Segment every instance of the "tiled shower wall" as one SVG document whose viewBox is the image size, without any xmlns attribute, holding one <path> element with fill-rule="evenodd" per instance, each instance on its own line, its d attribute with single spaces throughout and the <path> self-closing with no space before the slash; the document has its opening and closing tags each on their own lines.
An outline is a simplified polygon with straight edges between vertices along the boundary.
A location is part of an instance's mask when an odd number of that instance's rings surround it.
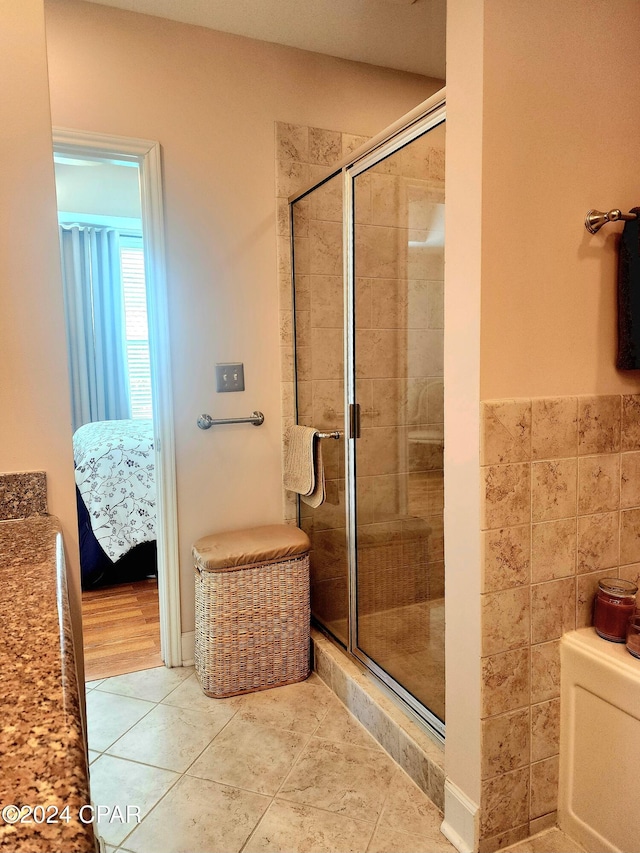
<svg viewBox="0 0 640 853">
<path fill-rule="evenodd" d="M 442 349 L 443 321 L 442 250 L 429 244 L 429 236 L 443 229 L 444 136 L 435 143 L 425 136 L 356 179 L 357 265 L 356 287 L 358 396 L 362 407 L 362 433 L 358 457 L 359 539 L 363 545 L 360 579 L 364 611 L 413 603 L 422 586 L 427 585 L 421 598 L 441 597 L 444 584 L 442 517 L 442 446 L 430 447 L 413 439 L 426 426 L 442 431 Z M 326 430 L 342 428 L 344 421 L 342 267 L 342 182 L 338 176 L 295 205 L 299 421 Z M 283 366 L 283 432 L 293 421 L 292 329 L 287 196 L 326 174 L 328 166 L 366 140 L 362 137 L 314 128 L 276 124 L 280 295 Z M 327 481 L 327 503 L 312 513 L 303 505 L 303 527 L 311 534 L 315 610 L 328 622 L 346 619 L 347 587 L 343 452 L 331 441 L 323 443 Z M 394 569 L 388 579 L 366 569 L 370 562 L 373 568 L 388 564 Z M 285 493 L 285 516 L 288 521 L 295 519 L 295 501 Z"/>
<path fill-rule="evenodd" d="M 334 131 L 277 122 L 276 127 L 276 184 L 278 219 L 278 256 L 282 379 L 283 455 L 286 451 L 287 431 L 295 422 L 295 371 L 293 339 L 294 318 L 297 322 L 299 414 L 300 423 L 331 431 L 343 427 L 343 390 L 342 207 L 341 177 L 334 178 L 295 206 L 296 318 L 293 314 L 291 268 L 290 227 L 288 197 L 325 177 L 331 166 L 365 142 L 366 137 Z M 338 620 L 345 623 L 342 633 L 346 642 L 347 586 L 346 534 L 343 442 L 328 440 L 322 446 L 326 479 L 326 501 L 314 511 L 303 504 L 303 526 L 311 540 L 312 603 L 315 614 L 321 613 L 324 621 Z M 286 523 L 297 523 L 297 500 L 294 494 L 284 490 L 284 514 Z"/>
<path fill-rule="evenodd" d="M 289 196 L 308 187 L 325 176 L 332 165 L 339 161 L 367 141 L 366 137 L 350 133 L 276 122 L 275 126 L 277 229 L 277 256 L 279 288 L 283 438 L 295 421 L 295 401 L 290 229 L 288 200 Z M 297 499 L 292 493 L 285 490 L 283 494 L 284 520 L 288 523 L 295 524 L 297 520 Z M 338 226 L 342 218 L 340 198 L 337 210 L 330 205 L 326 212 L 328 221 Z M 342 305 L 341 293 L 337 293 L 338 307 Z M 341 240 L 337 247 L 341 250 Z"/>
<path fill-rule="evenodd" d="M 640 576 L 640 395 L 521 399 L 484 402 L 482 415 L 483 517 L 482 638 L 482 744 L 481 851 L 507 845 L 554 822 L 558 792 L 560 677 L 559 640 L 564 632 L 590 625 L 593 599 L 599 578 L 611 576 L 637 580 Z"/>
</svg>

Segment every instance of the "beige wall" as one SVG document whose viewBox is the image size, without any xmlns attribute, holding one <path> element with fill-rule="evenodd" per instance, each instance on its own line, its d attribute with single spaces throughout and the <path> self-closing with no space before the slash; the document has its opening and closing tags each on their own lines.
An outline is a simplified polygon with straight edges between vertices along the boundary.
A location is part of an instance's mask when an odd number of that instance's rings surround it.
<svg viewBox="0 0 640 853">
<path fill-rule="evenodd" d="M 560 3 L 550 0 L 534 3 L 493 0 L 485 3 L 482 270 L 482 398 L 604 393 L 633 393 L 640 385 L 638 373 L 615 371 L 616 326 L 615 321 L 616 245 L 622 226 L 609 224 L 596 237 L 589 234 L 582 223 L 589 208 L 627 210 L 638 203 L 636 144 L 640 135 L 640 111 L 635 107 L 634 94 L 640 89 L 640 4 L 635 0 L 570 0 Z"/>
<path fill-rule="evenodd" d="M 0 400 L 0 472 L 46 470 L 49 511 L 61 519 L 71 574 L 77 581 L 69 585 L 72 605 L 77 604 L 79 596 L 76 516 L 71 439 L 70 410 L 59 259 L 43 10 L 42 0 L 5 0 L 2 4 L 2 33 L 0 55 L 0 159 L 2 174 L 0 181 Z M 78 628 L 78 607 L 72 607 Z"/>
<path fill-rule="evenodd" d="M 274 168 L 274 121 L 283 121 L 373 135 L 439 88 L 437 81 L 322 56 L 74 0 L 53 0 L 47 3 L 47 31 L 53 125 L 158 140 L 163 149 L 169 304 L 174 393 L 184 632 L 193 629 L 193 601 L 190 547 L 195 538 L 214 531 L 281 521 L 280 383 Z M 245 362 L 245 393 L 216 395 L 214 363 L 234 360 Z M 202 411 L 218 417 L 247 415 L 256 407 L 266 416 L 264 427 L 241 426 L 199 431 L 194 422 Z"/>
</svg>

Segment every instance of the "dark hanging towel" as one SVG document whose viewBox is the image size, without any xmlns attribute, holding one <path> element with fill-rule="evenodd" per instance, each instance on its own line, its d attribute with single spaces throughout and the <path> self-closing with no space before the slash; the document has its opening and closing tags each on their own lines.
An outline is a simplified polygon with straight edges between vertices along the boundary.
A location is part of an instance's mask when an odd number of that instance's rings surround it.
<svg viewBox="0 0 640 853">
<path fill-rule="evenodd" d="M 640 216 L 625 222 L 620 245 L 619 255 L 617 296 L 618 300 L 618 342 L 617 369 L 630 370 L 640 369 Z M 640 207 L 635 207 L 630 212 L 640 215 Z"/>
</svg>

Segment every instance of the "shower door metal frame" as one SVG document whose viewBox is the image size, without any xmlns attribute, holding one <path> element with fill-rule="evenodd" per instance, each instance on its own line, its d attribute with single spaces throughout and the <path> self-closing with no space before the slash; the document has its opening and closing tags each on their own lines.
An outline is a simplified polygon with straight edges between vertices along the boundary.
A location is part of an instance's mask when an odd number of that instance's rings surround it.
<svg viewBox="0 0 640 853">
<path fill-rule="evenodd" d="M 301 200 L 323 184 L 342 173 L 343 185 L 343 252 L 344 318 L 345 422 L 344 426 L 346 483 L 345 487 L 349 590 L 349 634 L 347 651 L 367 668 L 406 708 L 420 723 L 425 724 L 437 739 L 444 743 L 445 724 L 362 650 L 357 646 L 357 585 L 356 452 L 355 443 L 357 439 L 352 430 L 351 407 L 357 403 L 355 384 L 355 273 L 354 232 L 355 228 L 353 182 L 357 176 L 446 120 L 445 90 L 443 89 L 328 171 L 325 177 L 289 198 L 292 290 L 294 319 L 293 328 L 295 353 L 295 282 L 293 204 Z M 297 379 L 294 383 L 297 421 Z"/>
<path fill-rule="evenodd" d="M 354 184 L 356 177 L 446 120 L 446 105 L 442 103 L 384 143 L 343 169 L 343 239 L 345 302 L 345 416 L 348 420 L 345 424 L 345 463 L 347 474 L 345 486 L 348 540 L 349 602 L 349 652 L 362 663 L 427 725 L 440 740 L 444 741 L 446 724 L 417 699 L 358 646 L 358 580 L 357 573 L 358 559 L 357 526 L 356 437 L 349 432 L 348 413 L 351 405 L 356 405 L 355 322 L 355 260 L 354 239 L 355 235 Z"/>
</svg>

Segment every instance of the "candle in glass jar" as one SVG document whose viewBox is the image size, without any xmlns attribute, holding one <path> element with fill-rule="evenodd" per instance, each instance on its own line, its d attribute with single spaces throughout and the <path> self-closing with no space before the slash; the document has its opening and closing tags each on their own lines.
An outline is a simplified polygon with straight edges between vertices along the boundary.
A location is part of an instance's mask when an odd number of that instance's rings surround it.
<svg viewBox="0 0 640 853">
<path fill-rule="evenodd" d="M 600 579 L 594 606 L 594 626 L 598 635 L 604 639 L 615 642 L 625 642 L 629 618 L 635 614 L 637 586 L 631 582 L 626 580 L 613 578 Z"/>
<path fill-rule="evenodd" d="M 628 620 L 626 639 L 626 648 L 635 658 L 640 658 L 640 614 L 637 610 L 634 615 Z"/>
</svg>

